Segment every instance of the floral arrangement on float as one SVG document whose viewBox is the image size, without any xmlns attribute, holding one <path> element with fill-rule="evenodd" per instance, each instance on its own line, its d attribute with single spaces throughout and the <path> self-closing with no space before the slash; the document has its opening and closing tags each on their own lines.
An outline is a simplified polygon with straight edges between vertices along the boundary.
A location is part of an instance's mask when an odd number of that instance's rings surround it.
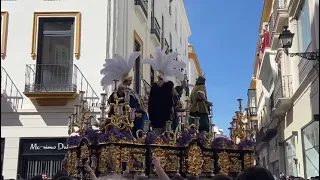
<svg viewBox="0 0 320 180">
<path fill-rule="evenodd" d="M 254 148 L 255 142 L 251 140 L 247 139 L 243 140 L 245 141 L 242 141 L 237 145 L 239 150 L 254 150 Z"/>
</svg>

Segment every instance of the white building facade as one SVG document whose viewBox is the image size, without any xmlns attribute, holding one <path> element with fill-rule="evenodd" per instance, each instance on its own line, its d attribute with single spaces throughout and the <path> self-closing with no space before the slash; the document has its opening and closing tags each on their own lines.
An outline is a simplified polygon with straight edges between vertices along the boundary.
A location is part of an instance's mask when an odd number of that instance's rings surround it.
<svg viewBox="0 0 320 180">
<path fill-rule="evenodd" d="M 319 65 L 319 61 L 310 60 L 297 56 L 290 57 L 289 53 L 293 53 L 316 52 L 319 48 L 319 0 L 298 1 L 296 0 L 265 0 L 260 27 L 260 34 L 254 68 L 254 74 L 257 97 L 257 109 L 259 120 L 259 127 L 260 131 L 257 135 L 259 158 L 259 164 L 269 169 L 274 175 L 278 176 L 281 171 L 288 175 L 296 176 L 308 178 L 319 175 Z M 288 26 L 288 28 L 294 35 L 291 48 L 283 48 L 281 40 L 279 40 L 279 36 L 284 29 L 284 26 Z"/>
<path fill-rule="evenodd" d="M 156 47 L 161 47 L 168 52 L 173 51 L 179 52 L 182 57 L 188 57 L 188 37 L 192 35 L 182 0 L 163 1 L 159 0 L 136 0 L 124 1 L 112 0 L 92 2 L 84 0 L 35 0 L 31 2 L 27 0 L 2 0 L 1 5 L 1 58 L 1 142 L 1 170 L 5 179 L 16 179 L 17 175 L 25 178 L 44 173 L 50 176 L 61 167 L 60 161 L 64 157 L 66 138 L 68 134 L 68 117 L 73 111 L 73 104 L 77 102 L 78 91 L 85 91 L 85 97 L 93 107 L 97 106 L 102 89 L 100 83 L 100 70 L 106 58 L 111 58 L 113 54 L 117 53 L 126 57 L 133 51 L 138 50 L 142 53 L 141 58 L 152 57 Z M 157 78 L 149 65 L 141 65 L 139 58 L 132 72 L 134 79 L 132 87 L 143 95 L 144 91 L 142 78 L 151 83 Z M 188 58 L 181 58 L 180 60 L 188 60 Z"/>
</svg>

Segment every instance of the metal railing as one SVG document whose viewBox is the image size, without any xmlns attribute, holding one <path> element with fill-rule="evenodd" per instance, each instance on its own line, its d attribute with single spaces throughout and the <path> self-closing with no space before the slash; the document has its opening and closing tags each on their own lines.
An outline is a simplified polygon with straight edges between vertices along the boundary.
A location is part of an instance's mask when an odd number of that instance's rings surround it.
<svg viewBox="0 0 320 180">
<path fill-rule="evenodd" d="M 163 48 L 165 49 L 165 53 L 168 54 L 169 54 L 170 50 L 169 44 L 166 39 L 167 38 L 162 38 Z"/>
<path fill-rule="evenodd" d="M 160 33 L 161 29 L 161 28 L 156 18 L 157 17 L 152 17 L 151 20 L 151 34 L 154 34 L 157 38 L 159 41 L 160 43 L 160 37 L 161 31 Z"/>
<path fill-rule="evenodd" d="M 2 67 L 1 68 L 1 98 L 5 98 L 7 102 L 8 102 L 14 111 L 17 111 L 17 109 L 22 108 L 23 102 L 23 96 L 21 92 L 18 89 L 8 74 L 6 70 Z"/>
<path fill-rule="evenodd" d="M 285 76 L 280 76 L 277 80 L 275 85 L 274 96 L 274 105 L 276 105 L 277 101 L 281 98 L 288 98 L 292 96 L 293 94 L 292 81 L 293 83 L 292 76 L 293 75 L 283 75 Z"/>
<path fill-rule="evenodd" d="M 275 31 L 275 23 L 278 13 L 279 10 L 285 10 L 287 9 L 289 4 L 288 0 L 275 0 L 274 3 L 273 8 L 273 12 L 271 16 L 270 15 L 269 27 L 269 31 L 270 33 Z"/>
<path fill-rule="evenodd" d="M 72 64 L 30 64 L 26 66 L 25 81 L 25 92 L 75 92 L 84 91 L 85 93 L 84 97 L 88 102 L 89 104 L 94 105 L 98 104 L 99 98 L 91 86 L 88 81 L 77 66 Z"/>
<path fill-rule="evenodd" d="M 135 5 L 140 6 L 146 17 L 148 17 L 148 0 L 135 0 Z"/>
</svg>

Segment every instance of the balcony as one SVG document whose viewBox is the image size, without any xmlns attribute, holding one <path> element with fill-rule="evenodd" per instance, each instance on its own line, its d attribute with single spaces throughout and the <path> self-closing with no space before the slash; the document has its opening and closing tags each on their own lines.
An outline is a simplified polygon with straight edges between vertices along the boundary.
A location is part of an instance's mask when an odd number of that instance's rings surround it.
<svg viewBox="0 0 320 180">
<path fill-rule="evenodd" d="M 70 101 L 79 96 L 78 91 L 85 91 L 84 98 L 87 101 L 89 105 L 93 105 L 97 104 L 99 99 L 97 95 L 87 80 L 79 69 L 76 65 L 68 64 L 31 64 L 26 66 L 25 81 L 25 89 L 24 93 L 28 98 L 37 102 L 39 106 L 65 106 Z"/>
<path fill-rule="evenodd" d="M 265 49 L 264 53 L 261 57 L 261 66 L 260 71 L 257 78 L 261 80 L 263 86 L 265 87 L 267 91 L 270 91 L 273 84 L 269 83 L 273 80 L 271 79 L 276 79 L 276 75 L 278 70 L 277 67 L 275 60 L 276 53 L 269 48 Z"/>
<path fill-rule="evenodd" d="M 288 0 L 275 0 L 273 8 L 273 13 L 271 17 L 270 18 L 269 26 L 269 30 L 271 33 L 270 43 L 271 47 L 272 50 L 276 50 L 278 46 L 279 38 L 280 33 L 283 31 L 283 27 L 287 21 L 289 16 L 288 13 Z"/>
<path fill-rule="evenodd" d="M 166 54 L 169 54 L 170 52 L 170 47 L 166 39 L 167 38 L 162 38 L 162 42 L 163 46 L 162 46 Z"/>
<path fill-rule="evenodd" d="M 6 112 L 10 110 L 11 111 L 15 112 L 20 108 L 22 107 L 23 101 L 23 96 L 22 94 L 18 89 L 11 78 L 10 77 L 7 72 L 2 66 L 1 69 L 1 112 L 6 111 Z"/>
<path fill-rule="evenodd" d="M 294 17 L 299 11 L 299 6 L 301 2 L 302 4 L 302 0 L 287 0 L 289 1 L 288 6 L 288 14 L 290 17 Z"/>
<path fill-rule="evenodd" d="M 286 76 L 281 76 L 276 82 L 274 92 L 274 106 L 272 110 L 272 117 L 275 118 L 280 116 L 284 116 L 286 112 L 288 112 L 291 107 L 293 106 L 293 102 L 291 98 L 293 94 L 292 83 L 292 76 L 290 75 L 284 75 Z"/>
<path fill-rule="evenodd" d="M 151 39 L 155 46 L 159 46 L 161 45 L 160 42 L 161 44 L 160 40 L 161 28 L 156 18 L 157 17 L 152 17 L 151 20 Z"/>
<path fill-rule="evenodd" d="M 148 0 L 136 0 L 134 1 L 135 7 L 135 11 L 137 15 L 141 22 L 142 23 L 146 23 L 148 19 Z"/>
<path fill-rule="evenodd" d="M 263 144 L 267 143 L 271 140 L 276 136 L 278 132 L 277 131 L 277 127 L 276 123 L 277 123 L 274 119 L 273 121 L 269 121 L 263 124 L 259 131 L 257 132 L 256 137 L 256 149 L 261 149 L 259 148 L 263 146 Z"/>
</svg>

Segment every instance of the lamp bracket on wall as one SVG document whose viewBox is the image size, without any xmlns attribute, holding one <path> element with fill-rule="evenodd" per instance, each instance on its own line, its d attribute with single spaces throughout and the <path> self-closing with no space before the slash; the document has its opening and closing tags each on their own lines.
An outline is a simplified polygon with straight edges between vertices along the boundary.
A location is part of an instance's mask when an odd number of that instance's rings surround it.
<svg viewBox="0 0 320 180">
<path fill-rule="evenodd" d="M 319 50 L 315 51 L 317 52 L 312 52 L 296 53 L 289 53 L 290 57 L 299 56 L 305 59 L 313 61 L 319 61 Z"/>
</svg>

